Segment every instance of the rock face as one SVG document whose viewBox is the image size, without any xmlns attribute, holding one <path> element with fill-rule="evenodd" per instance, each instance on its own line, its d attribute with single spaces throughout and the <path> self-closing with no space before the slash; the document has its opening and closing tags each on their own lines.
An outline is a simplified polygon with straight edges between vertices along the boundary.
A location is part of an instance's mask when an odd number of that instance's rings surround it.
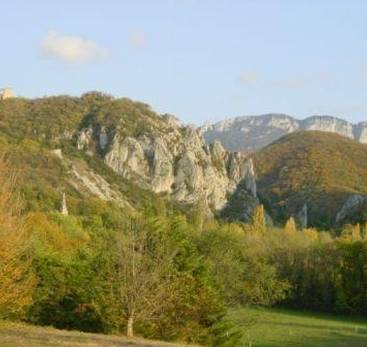
<svg viewBox="0 0 367 347">
<path fill-rule="evenodd" d="M 162 117 L 160 127 L 161 133 L 157 134 L 145 132 L 135 137 L 125 135 L 116 128 L 109 132 L 101 123 L 86 127 L 79 132 L 76 139 L 77 148 L 94 155 L 100 155 L 106 164 L 124 178 L 133 180 L 142 186 L 150 189 L 157 193 L 163 193 L 170 194 L 174 200 L 184 203 L 194 203 L 203 200 L 210 211 L 221 210 L 227 202 L 229 197 L 236 189 L 240 182 L 244 182 L 245 188 L 253 198 L 256 198 L 256 187 L 254 167 L 251 159 L 247 158 L 245 154 L 229 152 L 224 149 L 220 142 L 215 141 L 210 145 L 206 145 L 199 131 L 193 127 L 184 127 L 170 117 Z"/>
<path fill-rule="evenodd" d="M 304 229 L 308 227 L 308 209 L 307 204 L 304 204 L 302 208 L 299 212 L 295 217 L 295 219 L 300 229 Z"/>
<path fill-rule="evenodd" d="M 245 164 L 245 175 L 244 179 L 245 185 L 246 190 L 250 192 L 253 197 L 256 198 L 257 196 L 256 186 L 255 173 L 254 167 L 252 159 L 249 159 Z"/>
<path fill-rule="evenodd" d="M 68 215 L 68 211 L 66 201 L 66 196 L 64 192 L 62 195 L 62 199 L 60 209 L 60 213 L 64 215 Z"/>
<path fill-rule="evenodd" d="M 349 216 L 355 212 L 367 201 L 367 197 L 359 194 L 354 194 L 347 199 L 342 207 L 338 212 L 335 220 L 336 224 L 340 224 Z"/>
<path fill-rule="evenodd" d="M 356 140 L 362 143 L 367 143 L 367 122 L 362 122 L 357 124 L 353 124 L 339 118 L 328 116 L 315 116 L 309 117 L 303 120 L 298 120 L 285 114 L 266 114 L 268 115 L 240 117 L 222 121 L 214 124 L 207 124 L 201 127 L 200 130 L 209 145 L 215 141 L 220 141 L 227 150 L 238 151 L 251 152 L 262 148 L 279 138 L 289 133 L 299 130 L 317 130 L 336 133 Z"/>
</svg>

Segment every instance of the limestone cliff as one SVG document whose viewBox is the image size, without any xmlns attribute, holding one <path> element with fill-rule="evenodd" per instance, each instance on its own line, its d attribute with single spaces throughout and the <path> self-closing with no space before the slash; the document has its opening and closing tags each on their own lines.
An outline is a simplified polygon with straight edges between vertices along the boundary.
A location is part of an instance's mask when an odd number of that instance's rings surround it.
<svg viewBox="0 0 367 347">
<path fill-rule="evenodd" d="M 203 200 L 210 211 L 220 211 L 226 204 L 228 199 L 238 186 L 240 182 L 244 182 L 245 189 L 249 192 L 249 195 L 256 199 L 256 187 L 254 167 L 251 159 L 240 153 L 226 151 L 218 141 L 210 145 L 206 145 L 199 131 L 191 126 L 182 126 L 168 117 L 159 117 L 158 128 L 142 131 L 136 136 L 127 135 L 117 127 L 108 129 L 103 123 L 93 123 L 80 130 L 76 137 L 76 147 L 91 155 L 100 156 L 108 166 L 123 177 L 132 180 L 142 186 L 150 189 L 156 193 L 163 193 L 168 194 L 174 199 L 179 202 L 190 204 Z"/>
</svg>

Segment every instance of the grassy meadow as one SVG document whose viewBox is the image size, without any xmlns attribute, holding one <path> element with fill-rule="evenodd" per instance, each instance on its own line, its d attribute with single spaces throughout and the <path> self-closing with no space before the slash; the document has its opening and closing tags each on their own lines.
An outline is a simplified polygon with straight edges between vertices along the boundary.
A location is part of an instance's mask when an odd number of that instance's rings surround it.
<svg viewBox="0 0 367 347">
<path fill-rule="evenodd" d="M 274 309 L 248 308 L 241 308 L 231 312 L 231 316 L 243 332 L 242 347 L 367 347 L 367 319 L 357 319 L 346 317 L 297 311 Z"/>
</svg>

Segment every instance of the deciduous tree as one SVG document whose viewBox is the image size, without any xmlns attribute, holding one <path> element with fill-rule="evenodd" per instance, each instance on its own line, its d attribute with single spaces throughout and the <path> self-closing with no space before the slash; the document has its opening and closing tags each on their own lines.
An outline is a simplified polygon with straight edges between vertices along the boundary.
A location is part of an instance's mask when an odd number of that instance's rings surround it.
<svg viewBox="0 0 367 347">
<path fill-rule="evenodd" d="M 5 159 L 0 157 L 0 305 L 1 313 L 5 313 L 13 315 L 30 303 L 32 290 L 34 282 L 33 278 L 29 273 L 31 260 L 27 253 L 28 242 L 28 238 L 25 220 L 21 214 L 20 204 L 17 198 L 14 190 L 16 179 L 16 174 L 9 166 Z"/>
<path fill-rule="evenodd" d="M 113 280 L 113 284 L 114 296 L 118 303 L 122 315 L 126 322 L 127 336 L 134 336 L 134 322 L 142 319 L 147 320 L 151 318 L 159 312 L 164 302 L 170 300 L 175 295 L 172 289 L 174 281 L 174 269 L 173 262 L 176 252 L 170 243 L 164 232 L 160 229 L 156 230 L 139 218 L 131 218 L 116 236 L 115 253 L 116 257 L 115 268 L 115 274 Z"/>
</svg>

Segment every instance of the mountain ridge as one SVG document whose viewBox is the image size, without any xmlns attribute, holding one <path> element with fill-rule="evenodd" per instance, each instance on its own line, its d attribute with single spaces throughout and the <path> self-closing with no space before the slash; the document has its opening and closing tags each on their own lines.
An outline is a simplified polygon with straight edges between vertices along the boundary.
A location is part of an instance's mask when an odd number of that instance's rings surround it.
<svg viewBox="0 0 367 347">
<path fill-rule="evenodd" d="M 0 102 L 0 151 L 11 153 L 19 167 L 24 164 L 26 172 L 25 182 L 36 182 L 25 186 L 25 193 L 30 204 L 38 209 L 58 206 L 62 192 L 66 193 L 72 211 L 81 197 L 95 196 L 107 204 L 112 203 L 129 210 L 140 209 L 147 205 L 159 205 L 158 199 L 162 199 L 178 208 L 201 211 L 230 220 L 250 221 L 255 207 L 262 203 L 276 225 L 280 225 L 291 216 L 304 221 L 302 225 L 325 227 L 344 223 L 352 209 L 357 213 L 367 197 L 367 167 L 358 161 L 367 162 L 367 146 L 337 134 L 313 131 L 300 131 L 291 117 L 284 115 L 267 115 L 262 118 L 252 117 L 253 125 L 261 126 L 264 120 L 278 130 L 277 139 L 260 150 L 251 154 L 229 151 L 218 141 L 206 143 L 200 130 L 193 126 L 182 125 L 171 115 L 160 115 L 154 112 L 149 105 L 124 98 L 116 98 L 96 92 L 90 92 L 79 97 L 58 96 L 31 100 L 15 98 Z M 326 221 L 318 224 L 315 211 L 320 211 L 331 202 L 334 206 L 327 215 L 320 216 Z M 305 182 L 300 173 L 305 177 L 325 179 L 327 190 L 317 182 Z M 335 117 L 323 117 L 321 125 L 335 124 Z M 336 120 L 345 128 L 332 128 L 338 131 L 351 128 L 346 121 Z M 309 129 L 317 123 L 318 117 L 306 119 Z M 312 193 L 308 199 L 304 199 L 304 186 L 309 187 Z M 285 129 L 292 130 L 291 134 L 281 136 Z M 267 168 L 268 163 L 273 163 L 273 168 Z M 288 195 L 293 196 L 296 200 L 288 199 Z"/>
<path fill-rule="evenodd" d="M 146 104 L 125 98 L 117 98 L 97 92 L 88 92 L 79 97 L 57 96 L 35 99 L 12 98 L 0 102 L 0 135 L 12 143 L 22 141 L 35 141 L 44 148 L 61 150 L 60 155 L 66 150 L 87 157 L 94 158 L 100 167 L 107 166 L 122 180 L 131 182 L 140 187 L 160 195 L 168 196 L 180 204 L 189 205 L 202 204 L 207 212 L 216 212 L 223 208 L 229 196 L 236 188 L 239 182 L 244 179 L 254 185 L 252 164 L 245 154 L 226 151 L 219 143 L 207 145 L 196 127 L 180 125 L 173 116 L 157 114 Z M 74 179 L 74 186 L 83 187 L 107 200 L 124 201 L 123 196 L 118 192 L 113 192 L 103 177 L 88 169 L 88 165 L 73 165 L 71 175 Z M 255 187 L 250 187 L 252 191 L 256 191 Z M 65 155 L 65 163 L 69 158 Z"/>
<path fill-rule="evenodd" d="M 264 115 L 252 116 L 242 116 L 228 119 L 213 123 L 207 123 L 199 128 L 205 140 L 209 144 L 219 140 L 225 148 L 232 151 L 252 152 L 260 149 L 271 143 L 281 137 L 297 130 L 318 130 L 328 132 L 336 133 L 355 140 L 362 143 L 367 143 L 367 122 L 351 123 L 341 118 L 328 115 L 315 115 L 301 119 L 295 118 L 286 114 L 276 113 L 269 113 Z"/>
</svg>

